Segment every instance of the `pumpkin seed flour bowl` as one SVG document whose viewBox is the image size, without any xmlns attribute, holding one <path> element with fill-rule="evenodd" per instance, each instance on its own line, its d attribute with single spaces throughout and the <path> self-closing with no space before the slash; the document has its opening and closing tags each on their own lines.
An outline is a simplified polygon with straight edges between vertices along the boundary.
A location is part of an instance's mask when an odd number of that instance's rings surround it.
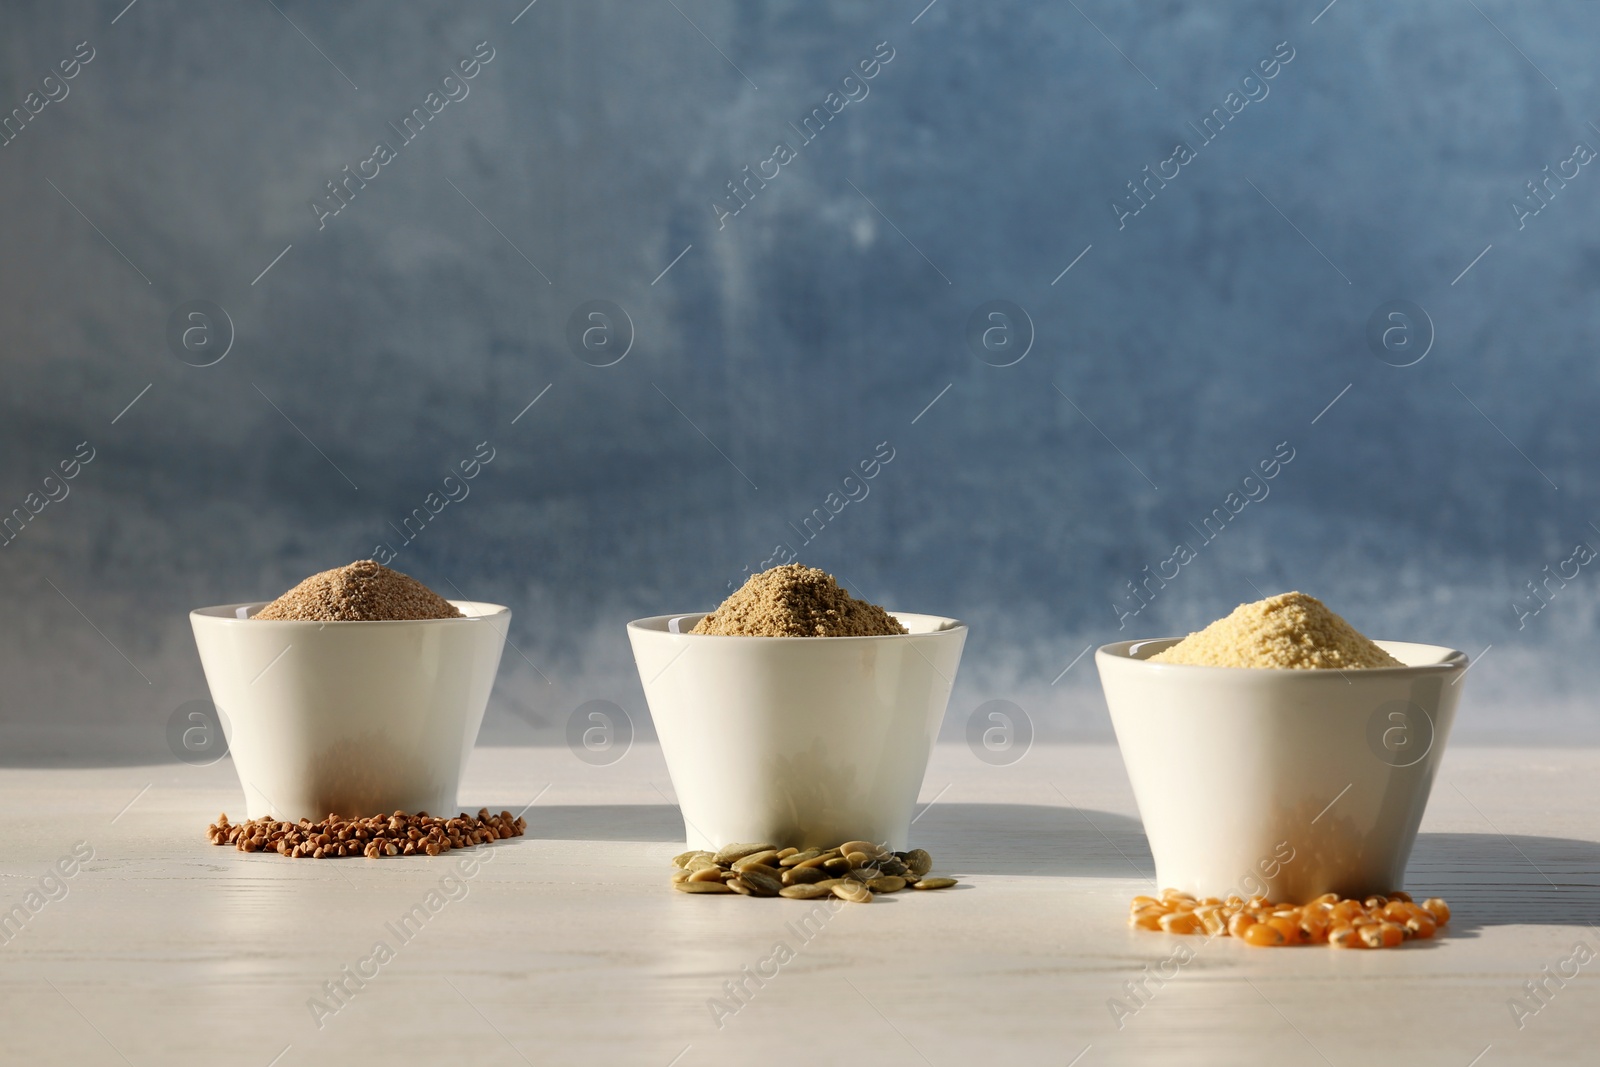
<svg viewBox="0 0 1600 1067">
<path fill-rule="evenodd" d="M 651 617 L 630 622 L 628 632 L 650 712 L 684 818 L 688 847 L 713 851 L 736 842 L 768 842 L 799 847 L 828 847 L 842 840 L 864 839 L 894 850 L 905 850 L 915 801 L 945 712 L 967 632 L 966 625 L 952 618 L 892 612 L 909 633 L 874 636 L 800 637 L 690 634 L 703 614 Z"/>
<path fill-rule="evenodd" d="M 1097 650 L 1096 662 L 1117 738 L 1156 865 L 1157 883 L 1201 897 L 1263 894 L 1276 901 L 1303 903 L 1327 892 L 1358 898 L 1402 888 L 1404 872 L 1456 712 L 1468 658 L 1458 651 L 1437 645 L 1375 642 L 1403 665 L 1360 669 L 1273 669 L 1202 666 L 1148 661 L 1180 639 L 1113 642 Z"/>
<path fill-rule="evenodd" d="M 230 751 L 244 791 L 249 818 L 322 819 L 328 815 L 363 816 L 398 810 L 446 814 L 457 811 L 457 787 L 483 718 L 512 614 L 505 606 L 471 601 L 451 601 L 464 617 L 409 620 L 318 621 L 253 619 L 264 603 L 223 605 L 192 610 L 190 619 L 211 696 L 226 724 Z"/>
</svg>

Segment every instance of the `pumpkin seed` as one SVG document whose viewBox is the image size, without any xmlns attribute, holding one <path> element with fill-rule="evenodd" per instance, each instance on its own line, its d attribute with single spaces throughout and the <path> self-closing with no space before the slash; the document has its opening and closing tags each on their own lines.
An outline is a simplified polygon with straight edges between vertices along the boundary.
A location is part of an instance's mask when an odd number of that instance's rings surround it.
<svg viewBox="0 0 1600 1067">
<path fill-rule="evenodd" d="M 749 855 L 774 849 L 772 845 L 764 843 L 733 843 L 725 846 L 718 851 L 714 857 L 715 862 L 724 866 L 730 865 L 735 861 Z"/>
<path fill-rule="evenodd" d="M 858 882 L 842 881 L 831 888 L 834 895 L 849 902 L 864 903 L 872 902 L 872 892 L 864 885 Z"/>
<path fill-rule="evenodd" d="M 751 867 L 739 873 L 737 877 L 731 880 L 741 882 L 756 896 L 775 896 L 784 888 L 777 873 L 769 868 L 759 867 Z"/>
<path fill-rule="evenodd" d="M 782 871 L 778 868 L 764 864 L 749 864 L 742 868 L 734 868 L 733 873 L 742 874 L 753 872 L 767 876 L 775 880 L 780 878 Z"/>
<path fill-rule="evenodd" d="M 779 891 L 779 896 L 792 899 L 815 899 L 831 895 L 831 888 L 824 888 L 818 884 L 798 884 L 785 887 Z"/>
<path fill-rule="evenodd" d="M 927 876 L 932 867 L 932 857 L 922 848 L 896 853 L 867 841 L 857 840 L 829 849 L 785 847 L 753 842 L 728 844 L 715 853 L 704 850 L 689 850 L 674 857 L 670 883 L 679 891 L 693 893 L 731 893 L 759 897 L 781 896 L 793 899 L 816 899 L 831 895 L 850 902 L 869 903 L 874 893 L 892 893 L 908 888 L 935 890 L 958 884 L 955 878 Z"/>
<path fill-rule="evenodd" d="M 786 868 L 798 866 L 803 863 L 821 856 L 821 850 L 815 849 L 811 849 L 803 851 L 784 850 L 791 853 L 786 856 L 780 855 L 779 865 Z"/>
<path fill-rule="evenodd" d="M 697 881 L 687 880 L 674 885 L 677 890 L 688 893 L 729 893 L 734 891 L 720 881 Z"/>
</svg>

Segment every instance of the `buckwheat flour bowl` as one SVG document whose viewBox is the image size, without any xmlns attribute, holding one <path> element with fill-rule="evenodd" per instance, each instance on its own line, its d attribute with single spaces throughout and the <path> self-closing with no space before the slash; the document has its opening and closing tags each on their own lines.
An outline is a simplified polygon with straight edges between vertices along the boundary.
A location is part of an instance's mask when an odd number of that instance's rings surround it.
<svg viewBox="0 0 1600 1067">
<path fill-rule="evenodd" d="M 1116 642 L 1099 648 L 1095 657 L 1115 731 L 1156 864 L 1158 882 L 1201 897 L 1263 894 L 1275 901 L 1302 903 L 1326 892 L 1357 897 L 1403 889 L 1404 871 L 1455 716 L 1468 660 L 1461 652 L 1439 645 L 1369 640 L 1312 596 L 1292 592 L 1247 605 L 1190 637 Z"/>
<path fill-rule="evenodd" d="M 967 627 L 953 618 L 885 611 L 850 596 L 822 572 L 792 565 L 758 574 L 714 612 L 660 616 L 633 621 L 627 628 L 645 694 L 684 818 L 688 847 L 713 851 L 739 841 L 768 841 L 801 848 L 860 838 L 893 850 L 906 849 L 912 812 L 958 668 Z"/>
<path fill-rule="evenodd" d="M 229 749 L 244 790 L 249 818 L 321 819 L 330 814 L 361 816 L 398 810 L 446 814 L 457 810 L 457 785 L 485 713 L 511 614 L 505 606 L 463 600 L 447 601 L 413 579 L 368 560 L 311 576 L 273 602 L 224 605 L 193 610 L 189 616 L 212 698 L 228 727 Z"/>
</svg>

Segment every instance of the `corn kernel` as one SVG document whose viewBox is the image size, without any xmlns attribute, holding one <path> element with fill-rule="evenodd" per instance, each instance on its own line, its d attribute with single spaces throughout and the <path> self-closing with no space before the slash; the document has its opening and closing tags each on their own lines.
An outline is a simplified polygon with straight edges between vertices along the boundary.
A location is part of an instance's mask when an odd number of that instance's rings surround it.
<svg viewBox="0 0 1600 1067">
<path fill-rule="evenodd" d="M 1358 936 L 1356 927 L 1346 926 L 1331 931 L 1328 937 L 1328 943 L 1334 948 L 1366 948 L 1365 942 Z"/>
<path fill-rule="evenodd" d="M 1305 941 L 1312 943 L 1321 943 L 1327 939 L 1329 928 L 1327 920 L 1309 907 L 1302 911 L 1299 921 L 1299 927 Z"/>
<path fill-rule="evenodd" d="M 1192 912 L 1185 911 L 1172 913 L 1163 916 L 1158 920 L 1160 929 L 1164 932 L 1176 934 L 1193 934 L 1203 930 L 1203 925 L 1198 917 Z"/>
<path fill-rule="evenodd" d="M 1402 923 L 1412 915 L 1415 909 L 1413 905 L 1393 899 L 1381 909 L 1381 914 L 1384 919 Z"/>
<path fill-rule="evenodd" d="M 1283 945 L 1284 941 L 1283 933 L 1267 923 L 1255 923 L 1244 930 L 1242 939 L 1249 945 L 1260 947 L 1273 947 Z"/>
<path fill-rule="evenodd" d="M 1420 939 L 1427 939 L 1435 936 L 1437 925 L 1430 916 L 1425 914 L 1408 919 L 1405 925 L 1411 936 Z"/>
</svg>

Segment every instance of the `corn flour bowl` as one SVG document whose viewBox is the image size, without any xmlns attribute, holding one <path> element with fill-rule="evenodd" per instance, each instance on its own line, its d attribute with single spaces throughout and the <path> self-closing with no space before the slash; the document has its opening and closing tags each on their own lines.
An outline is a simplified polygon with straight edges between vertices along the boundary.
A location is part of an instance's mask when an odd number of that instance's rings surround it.
<svg viewBox="0 0 1600 1067">
<path fill-rule="evenodd" d="M 685 822 L 688 847 L 714 851 L 735 842 L 770 842 L 781 846 L 826 847 L 857 838 L 905 851 L 913 809 L 949 698 L 967 632 L 963 622 L 938 616 L 892 613 L 908 633 L 871 636 L 754 636 L 689 633 L 705 615 L 657 616 L 628 623 L 628 634 L 650 711 Z"/>
<path fill-rule="evenodd" d="M 190 620 L 210 693 L 226 724 L 229 748 L 244 791 L 249 818 L 321 819 L 330 814 L 362 817 L 397 810 L 443 814 L 456 812 L 458 783 L 478 732 L 497 671 L 511 612 L 505 606 L 471 601 L 450 601 L 464 617 L 396 620 L 335 621 L 251 618 L 265 603 L 223 605 L 192 610 Z"/>
<path fill-rule="evenodd" d="M 1328 891 L 1355 898 L 1402 888 L 1404 872 L 1456 712 L 1468 659 L 1463 653 L 1441 646 L 1398 642 L 1373 642 L 1401 665 L 1360 669 L 1265 669 L 1150 662 L 1180 639 L 1113 642 L 1097 650 L 1096 661 L 1111 718 L 1156 865 L 1157 883 L 1201 897 L 1264 894 L 1273 900 L 1302 903 Z"/>
</svg>

